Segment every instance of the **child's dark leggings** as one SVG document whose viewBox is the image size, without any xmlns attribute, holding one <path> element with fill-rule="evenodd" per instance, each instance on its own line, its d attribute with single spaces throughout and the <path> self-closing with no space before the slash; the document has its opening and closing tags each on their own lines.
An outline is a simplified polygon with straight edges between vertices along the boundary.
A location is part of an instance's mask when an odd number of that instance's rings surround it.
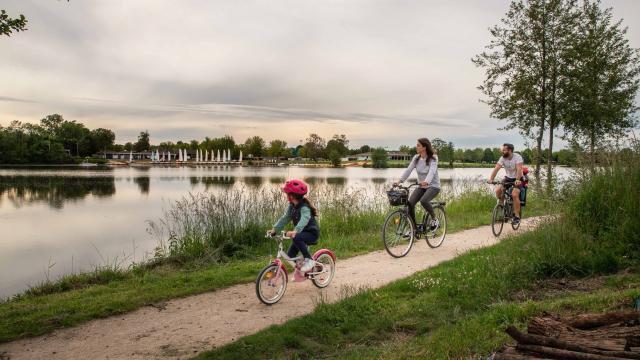
<svg viewBox="0 0 640 360">
<path fill-rule="evenodd" d="M 288 251 L 287 255 L 291 258 L 296 257 L 300 250 L 305 258 L 311 258 L 307 245 L 316 245 L 319 237 L 319 232 L 306 231 L 302 231 L 295 236 L 292 240 L 292 243 Z"/>
</svg>

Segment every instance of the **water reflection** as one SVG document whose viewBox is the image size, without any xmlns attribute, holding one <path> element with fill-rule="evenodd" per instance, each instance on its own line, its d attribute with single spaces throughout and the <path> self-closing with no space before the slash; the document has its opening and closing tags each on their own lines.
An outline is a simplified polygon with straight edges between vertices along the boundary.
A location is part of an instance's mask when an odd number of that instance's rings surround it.
<svg viewBox="0 0 640 360">
<path fill-rule="evenodd" d="M 38 203 L 47 203 L 51 208 L 62 209 L 65 202 L 81 200 L 89 195 L 102 198 L 114 195 L 116 191 L 115 183 L 113 177 L 66 177 L 22 176 L 0 176 L 0 199 L 6 198 L 17 208 Z"/>
<path fill-rule="evenodd" d="M 327 184 L 333 185 L 337 185 L 342 186 L 346 184 L 347 179 L 344 177 L 327 177 L 326 180 Z"/>
<path fill-rule="evenodd" d="M 251 187 L 260 187 L 262 184 L 264 180 L 264 177 L 256 176 L 251 176 L 247 177 L 244 177 L 243 180 L 244 184 Z"/>
<path fill-rule="evenodd" d="M 149 193 L 150 185 L 150 180 L 149 176 L 146 176 L 142 177 L 138 177 L 134 178 L 134 182 L 137 184 L 139 189 L 142 194 L 147 194 Z"/>
<path fill-rule="evenodd" d="M 191 177 L 190 181 L 192 185 L 203 184 L 206 191 L 213 187 L 228 187 L 232 185 L 236 182 L 236 177 L 232 176 L 205 176 L 201 177 Z"/>
<path fill-rule="evenodd" d="M 270 183 L 276 185 L 283 184 L 286 182 L 286 178 L 284 177 L 270 177 L 269 180 Z"/>
</svg>

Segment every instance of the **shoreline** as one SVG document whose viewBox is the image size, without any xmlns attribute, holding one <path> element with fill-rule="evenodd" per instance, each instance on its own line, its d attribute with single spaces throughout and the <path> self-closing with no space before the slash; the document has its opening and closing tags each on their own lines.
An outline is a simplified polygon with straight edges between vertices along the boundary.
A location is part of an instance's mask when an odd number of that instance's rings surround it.
<svg viewBox="0 0 640 360">
<path fill-rule="evenodd" d="M 157 163 L 143 162 L 123 163 L 111 162 L 106 164 L 88 163 L 89 165 L 71 163 L 67 164 L 0 164 L 0 169 L 23 168 L 62 168 L 85 169 L 106 169 L 132 167 L 145 168 L 149 168 L 156 167 L 160 168 L 199 167 L 218 167 L 223 166 L 263 168 L 264 167 L 280 167 L 284 168 L 289 167 L 316 168 L 351 168 L 355 167 L 375 169 L 368 163 L 345 163 L 338 167 L 335 167 L 327 163 L 303 163 L 279 164 L 215 163 L 194 163 L 196 162 L 178 163 L 174 162 L 168 163 Z M 465 168 L 492 168 L 496 165 L 492 163 L 478 164 L 480 163 L 454 163 L 452 167 L 448 165 L 441 165 L 438 167 L 442 169 Z M 409 163 L 401 164 L 390 164 L 385 168 L 405 168 Z M 560 165 L 554 165 L 554 167 L 571 168 L 570 166 Z"/>
</svg>

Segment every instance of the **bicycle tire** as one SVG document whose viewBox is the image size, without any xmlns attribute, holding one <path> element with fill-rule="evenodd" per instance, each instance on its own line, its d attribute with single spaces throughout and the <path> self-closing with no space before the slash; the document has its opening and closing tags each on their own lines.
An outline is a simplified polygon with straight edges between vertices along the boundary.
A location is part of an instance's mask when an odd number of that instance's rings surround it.
<svg viewBox="0 0 640 360">
<path fill-rule="evenodd" d="M 492 231 L 494 235 L 496 237 L 500 235 L 504 226 L 505 215 L 504 212 L 504 206 L 499 204 L 498 204 L 494 207 L 493 211 L 492 220 Z"/>
<path fill-rule="evenodd" d="M 429 247 L 436 248 L 442 245 L 446 236 L 447 229 L 447 225 L 446 212 L 443 206 L 437 206 L 433 208 L 439 223 L 439 227 L 435 230 L 426 232 L 425 239 Z M 435 234 L 430 240 L 430 234 Z M 429 226 L 426 222 L 423 226 Z M 435 239 L 439 238 L 439 240 Z"/>
<path fill-rule="evenodd" d="M 382 233 L 383 242 L 386 250 L 393 258 L 400 258 L 406 256 L 412 247 L 415 237 L 416 230 L 415 229 L 415 225 L 404 209 L 398 209 L 389 213 L 386 218 L 383 226 Z M 394 225 L 398 226 L 390 233 L 396 235 L 395 241 L 388 236 L 387 233 L 388 228 Z M 395 250 L 402 246 L 401 242 L 408 242 L 404 249 L 400 248 L 401 251 L 398 252 Z M 410 228 L 406 228 L 407 224 Z M 393 221 L 393 224 L 389 223 Z"/>
</svg>

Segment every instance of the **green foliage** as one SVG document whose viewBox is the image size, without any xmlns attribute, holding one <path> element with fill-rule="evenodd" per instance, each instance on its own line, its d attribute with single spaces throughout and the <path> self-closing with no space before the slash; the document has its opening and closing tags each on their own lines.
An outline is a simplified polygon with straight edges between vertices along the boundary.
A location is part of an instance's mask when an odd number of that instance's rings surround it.
<svg viewBox="0 0 640 360">
<path fill-rule="evenodd" d="M 608 139 L 620 136 L 636 125 L 634 114 L 638 107 L 634 104 L 640 83 L 640 54 L 637 49 L 632 48 L 626 36 L 627 29 L 622 27 L 621 22 L 613 19 L 612 8 L 602 10 L 600 1 L 584 0 L 581 9 L 581 20 L 575 30 L 573 43 L 568 52 L 568 68 L 566 101 L 573 105 L 566 111 L 565 130 L 575 143 L 587 143 L 592 157 L 596 148 Z"/>
<path fill-rule="evenodd" d="M 326 154 L 331 158 L 331 153 L 336 152 L 340 156 L 346 156 L 349 151 L 348 147 L 349 143 L 349 140 L 347 140 L 346 135 L 342 134 L 343 135 L 334 135 L 332 139 L 327 142 L 325 150 Z"/>
<path fill-rule="evenodd" d="M 287 145 L 286 141 L 282 140 L 276 140 L 278 139 L 270 141 L 269 146 L 266 152 L 268 156 L 275 157 L 288 157 L 290 154 L 289 149 L 287 149 Z"/>
<path fill-rule="evenodd" d="M 144 131 L 139 134 L 137 142 L 133 145 L 133 150 L 137 152 L 149 151 L 151 149 L 150 140 L 150 136 L 148 132 L 149 131 Z"/>
<path fill-rule="evenodd" d="M 632 153 L 627 157 L 621 157 L 614 162 L 613 166 L 600 168 L 586 175 L 575 198 L 570 204 L 569 214 L 573 220 L 586 234 L 590 234 L 599 240 L 604 246 L 616 249 L 621 253 L 640 260 L 640 222 L 637 217 L 640 212 L 640 191 L 636 188 L 640 181 L 640 158 L 637 153 Z"/>
<path fill-rule="evenodd" d="M 12 18 L 7 14 L 5 10 L 0 9 L 0 35 L 11 36 L 12 32 L 18 32 L 27 30 L 26 26 L 28 21 L 26 19 L 24 15 L 20 14 L 18 18 Z"/>
<path fill-rule="evenodd" d="M 304 147 L 304 156 L 311 159 L 315 161 L 319 158 L 323 158 L 325 154 L 326 143 L 324 139 L 318 135 L 313 132 L 306 140 Z"/>
<path fill-rule="evenodd" d="M 413 147 L 405 145 L 401 145 L 399 148 L 399 152 L 405 153 L 412 156 L 416 154 L 416 152 L 415 147 Z"/>
<path fill-rule="evenodd" d="M 262 157 L 265 152 L 265 142 L 263 138 L 259 136 L 254 136 L 247 139 L 244 144 L 243 149 L 246 153 L 246 155 L 253 155 L 253 157 Z"/>
<path fill-rule="evenodd" d="M 340 167 L 341 165 L 341 155 L 338 151 L 334 150 L 332 150 L 329 154 L 329 159 L 333 167 Z"/>
<path fill-rule="evenodd" d="M 387 168 L 388 166 L 388 159 L 386 150 L 382 148 L 378 148 L 374 149 L 371 155 L 371 164 L 373 168 Z"/>
</svg>

